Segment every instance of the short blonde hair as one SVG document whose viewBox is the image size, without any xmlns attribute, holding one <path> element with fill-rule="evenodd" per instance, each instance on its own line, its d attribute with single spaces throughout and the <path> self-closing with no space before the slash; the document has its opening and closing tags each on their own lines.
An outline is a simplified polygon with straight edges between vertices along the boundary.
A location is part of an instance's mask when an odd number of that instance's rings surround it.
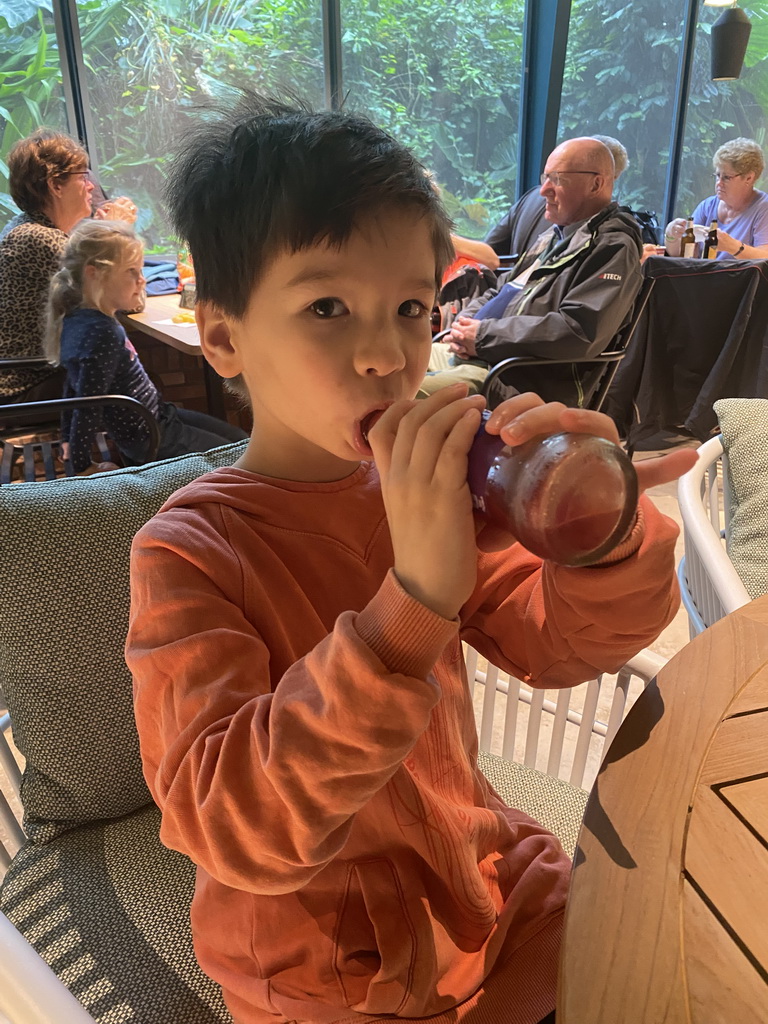
<svg viewBox="0 0 768 1024">
<path fill-rule="evenodd" d="M 716 172 L 723 163 L 731 164 L 739 175 L 754 173 L 757 180 L 764 170 L 764 156 L 761 147 L 753 140 L 747 138 L 739 137 L 724 144 L 718 148 L 713 157 L 713 167 Z"/>
<path fill-rule="evenodd" d="M 46 357 L 54 366 L 59 364 L 61 335 L 63 318 L 78 307 L 83 301 L 84 268 L 89 264 L 101 267 L 118 266 L 142 253 L 144 243 L 136 235 L 131 225 L 117 220 L 94 220 L 86 219 L 77 224 L 70 235 L 63 253 L 61 269 L 52 277 L 49 293 L 44 351 Z"/>
</svg>

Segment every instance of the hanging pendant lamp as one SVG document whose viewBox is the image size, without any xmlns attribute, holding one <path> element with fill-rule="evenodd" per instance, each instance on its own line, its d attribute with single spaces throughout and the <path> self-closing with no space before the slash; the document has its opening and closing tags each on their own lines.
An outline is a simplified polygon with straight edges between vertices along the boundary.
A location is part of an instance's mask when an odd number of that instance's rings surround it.
<svg viewBox="0 0 768 1024">
<path fill-rule="evenodd" d="M 741 72 L 751 30 L 751 22 L 742 9 L 736 5 L 725 10 L 712 26 L 711 33 L 711 77 L 713 81 L 722 81 L 738 79 Z"/>
</svg>

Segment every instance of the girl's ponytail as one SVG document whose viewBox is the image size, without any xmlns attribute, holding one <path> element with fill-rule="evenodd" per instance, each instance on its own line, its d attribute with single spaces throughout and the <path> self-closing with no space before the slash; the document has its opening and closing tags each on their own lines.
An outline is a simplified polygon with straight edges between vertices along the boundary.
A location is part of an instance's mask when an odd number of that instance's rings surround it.
<svg viewBox="0 0 768 1024">
<path fill-rule="evenodd" d="M 79 306 L 82 301 L 82 267 L 79 281 L 76 281 L 70 268 L 65 266 L 54 275 L 50 285 L 44 341 L 44 354 L 50 364 L 58 365 L 60 358 L 60 346 L 63 318 Z"/>
<path fill-rule="evenodd" d="M 141 251 L 142 244 L 130 225 L 121 221 L 101 220 L 84 220 L 75 227 L 70 236 L 62 257 L 62 267 L 52 278 L 49 291 L 44 342 L 44 354 L 48 361 L 55 365 L 59 365 L 63 318 L 82 304 L 84 273 L 86 265 L 117 266 L 134 253 Z"/>
</svg>

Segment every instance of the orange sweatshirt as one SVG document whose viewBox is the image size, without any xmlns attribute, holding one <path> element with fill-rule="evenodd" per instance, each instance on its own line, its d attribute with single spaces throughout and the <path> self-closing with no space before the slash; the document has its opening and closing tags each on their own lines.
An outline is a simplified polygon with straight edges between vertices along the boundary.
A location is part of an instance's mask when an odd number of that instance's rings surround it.
<svg viewBox="0 0 768 1024">
<path fill-rule="evenodd" d="M 127 646 L 145 774 L 163 816 L 161 839 L 199 865 L 192 920 L 197 957 L 220 985 L 238 1023 L 367 1021 L 388 1013 L 407 1018 L 438 1014 L 467 999 L 502 961 L 515 993 L 504 1024 L 535 1024 L 554 1006 L 555 970 L 536 966 L 554 961 L 570 865 L 556 838 L 527 816 L 503 805 L 476 767 L 476 733 L 460 643 L 464 638 L 493 662 L 538 686 L 569 686 L 604 670 L 615 670 L 659 633 L 678 606 L 672 559 L 676 527 L 643 500 L 644 516 L 629 545 L 636 553 L 611 566 L 574 570 L 545 564 L 520 547 L 480 557 L 477 588 L 456 622 L 443 619 L 406 594 L 391 571 L 393 556 L 377 473 L 369 463 L 341 482 L 312 484 L 271 480 L 237 469 L 219 469 L 177 492 L 135 538 L 132 556 L 132 612 Z"/>
</svg>

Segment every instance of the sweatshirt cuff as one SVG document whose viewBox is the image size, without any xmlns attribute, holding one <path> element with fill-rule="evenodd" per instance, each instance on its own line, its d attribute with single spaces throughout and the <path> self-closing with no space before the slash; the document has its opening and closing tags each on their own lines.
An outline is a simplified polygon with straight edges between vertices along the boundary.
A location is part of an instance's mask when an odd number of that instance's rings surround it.
<svg viewBox="0 0 768 1024">
<path fill-rule="evenodd" d="M 406 591 L 397 579 L 394 570 L 390 569 L 377 593 L 355 619 L 355 628 L 361 638 L 391 672 L 425 679 L 445 648 L 458 632 L 459 620 L 447 620 L 422 604 Z"/>
<path fill-rule="evenodd" d="M 634 521 L 628 532 L 620 543 L 599 560 L 585 567 L 589 568 L 611 566 L 631 556 L 639 550 L 645 535 L 645 520 L 641 496 L 637 507 Z"/>
</svg>

